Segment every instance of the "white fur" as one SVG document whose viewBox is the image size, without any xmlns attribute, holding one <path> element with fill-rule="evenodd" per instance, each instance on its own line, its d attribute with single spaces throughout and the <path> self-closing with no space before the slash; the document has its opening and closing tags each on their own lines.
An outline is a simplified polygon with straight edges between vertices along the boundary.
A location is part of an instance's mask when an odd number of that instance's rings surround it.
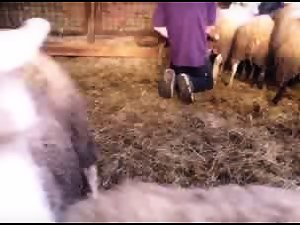
<svg viewBox="0 0 300 225">
<path fill-rule="evenodd" d="M 26 152 L 26 141 L 18 139 L 20 140 L 14 140 L 10 143 L 5 144 L 1 143 L 0 148 L 0 178 L 1 182 L 0 189 L 0 222 L 53 222 L 54 218 L 51 213 L 49 205 L 48 206 L 46 195 L 43 190 L 41 181 L 37 169 L 32 161 L 31 157 Z"/>
<path fill-rule="evenodd" d="M 221 54 L 219 54 L 215 59 L 213 65 L 213 80 L 215 85 L 217 82 L 218 76 L 220 72 L 221 68 L 220 69 L 223 59 Z"/>
<path fill-rule="evenodd" d="M 38 174 L 38 170 L 31 157 L 24 134 L 38 122 L 38 116 L 32 99 L 21 80 L 18 79 L 16 73 L 2 73 L 0 76 L 0 178 L 1 182 L 0 187 L 0 222 L 50 222 L 54 221 L 47 201 L 47 197 L 43 190 L 42 181 Z"/>
<path fill-rule="evenodd" d="M 219 10 L 219 15 L 216 16 L 219 18 L 223 18 L 224 17 L 228 19 L 230 19 L 230 21 L 234 21 L 236 25 L 241 26 L 248 22 L 255 14 L 255 12 L 251 9 L 244 7 L 240 5 L 233 5 L 228 9 L 223 9 Z"/>
<path fill-rule="evenodd" d="M 289 5 L 296 6 L 300 5 L 300 2 L 284 2 L 285 5 Z"/>
<path fill-rule="evenodd" d="M 252 8 L 258 6 L 257 4 L 251 5 L 251 7 L 246 4 L 234 3 L 227 9 L 218 9 L 217 13 L 216 28 L 215 32 L 213 32 L 213 36 L 217 43 L 216 44 L 215 51 L 218 52 L 218 56 L 215 60 L 213 67 L 213 71 L 214 83 L 217 83 L 218 74 L 223 70 L 224 62 L 227 61 L 234 36 L 234 34 L 238 28 L 244 25 L 250 21 L 254 17 L 256 12 Z M 219 67 L 223 64 L 222 68 Z"/>
<path fill-rule="evenodd" d="M 229 7 L 232 8 L 238 6 L 242 7 L 246 9 L 252 14 L 258 14 L 259 10 L 258 11 L 258 6 L 259 6 L 261 2 L 235 2 Z"/>
<path fill-rule="evenodd" d="M 298 9 L 293 10 L 288 16 L 289 18 L 294 19 L 299 19 L 300 17 L 300 9 L 296 8 Z"/>
<path fill-rule="evenodd" d="M 28 91 L 22 82 L 15 78 L 14 79 L 15 74 L 2 74 L 2 78 L 0 74 L 0 137 L 9 137 L 18 133 L 24 132 L 29 129 L 36 124 L 38 116 L 36 112 L 34 103 Z"/>
<path fill-rule="evenodd" d="M 231 89 L 233 85 L 234 78 L 236 74 L 239 62 L 240 61 L 234 60 L 232 63 L 231 70 L 231 74 L 229 83 L 228 87 L 229 86 Z"/>
<path fill-rule="evenodd" d="M 43 43 L 47 37 L 50 31 L 50 23 L 46 20 L 38 18 L 34 18 L 26 21 L 23 26 L 17 29 L 10 30 L 0 31 L 0 68 L 0 72 L 8 72 L 18 68 L 25 64 L 35 57 Z"/>
<path fill-rule="evenodd" d="M 91 188 L 91 194 L 92 198 L 93 198 L 97 199 L 98 197 L 98 179 L 97 168 L 94 164 L 93 166 L 89 167 L 91 168 L 85 169 L 85 174 L 88 179 L 89 184 Z"/>
<path fill-rule="evenodd" d="M 38 52 L 50 29 L 49 23 L 44 19 L 35 19 L 27 20 L 24 26 L 18 29 L 0 32 L 0 131 L 0 178 L 1 182 L 0 187 L 0 222 L 54 222 L 54 216 L 52 215 L 46 194 L 43 189 L 42 177 L 40 176 L 38 168 L 31 157 L 25 133 L 31 128 L 36 125 L 38 121 L 38 117 L 33 100 L 25 86 L 18 76 L 16 69 L 30 61 Z"/>
</svg>

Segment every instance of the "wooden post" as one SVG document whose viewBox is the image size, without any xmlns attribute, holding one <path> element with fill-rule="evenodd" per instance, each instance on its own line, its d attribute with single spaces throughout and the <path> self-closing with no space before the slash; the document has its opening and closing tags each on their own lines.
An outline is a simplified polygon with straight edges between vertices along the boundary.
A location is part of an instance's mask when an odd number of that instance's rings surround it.
<svg viewBox="0 0 300 225">
<path fill-rule="evenodd" d="M 90 2 L 90 10 L 88 18 L 88 22 L 87 39 L 88 43 L 94 43 L 95 41 L 95 24 L 96 8 L 96 2 Z"/>
<path fill-rule="evenodd" d="M 166 41 L 162 41 L 164 42 L 160 42 L 158 46 L 158 56 L 157 54 L 158 60 L 158 66 L 162 66 L 164 55 L 164 51 L 166 43 Z"/>
</svg>

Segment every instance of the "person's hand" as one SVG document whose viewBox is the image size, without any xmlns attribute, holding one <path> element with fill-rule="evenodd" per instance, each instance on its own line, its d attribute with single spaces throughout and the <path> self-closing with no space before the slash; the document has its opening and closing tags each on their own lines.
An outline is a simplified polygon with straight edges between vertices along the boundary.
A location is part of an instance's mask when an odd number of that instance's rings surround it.
<svg viewBox="0 0 300 225">
<path fill-rule="evenodd" d="M 154 30 L 160 34 L 162 36 L 167 39 L 168 38 L 168 34 L 167 29 L 166 27 L 154 27 Z"/>
<path fill-rule="evenodd" d="M 216 34 L 215 26 L 208 26 L 206 30 L 207 40 L 208 40 L 212 42 L 218 41 L 220 37 L 219 36 L 217 32 Z"/>
<path fill-rule="evenodd" d="M 207 26 L 206 29 L 206 34 L 209 34 L 214 30 L 215 26 Z"/>
</svg>

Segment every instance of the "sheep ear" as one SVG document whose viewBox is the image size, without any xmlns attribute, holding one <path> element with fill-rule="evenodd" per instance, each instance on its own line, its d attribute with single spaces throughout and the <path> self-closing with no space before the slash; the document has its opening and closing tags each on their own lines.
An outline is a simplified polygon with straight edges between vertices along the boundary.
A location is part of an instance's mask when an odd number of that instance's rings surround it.
<svg viewBox="0 0 300 225">
<path fill-rule="evenodd" d="M 25 23 L 20 27 L 16 29 L 8 30 L 4 31 L 0 31 L 0 73 L 4 73 L 12 71 L 22 66 L 31 61 L 34 57 L 39 51 L 46 39 L 51 29 L 50 24 L 47 20 L 39 18 L 33 18 L 25 21 Z"/>
<path fill-rule="evenodd" d="M 219 41 L 220 39 L 220 35 L 218 34 L 217 33 L 214 37 L 215 41 Z"/>
</svg>

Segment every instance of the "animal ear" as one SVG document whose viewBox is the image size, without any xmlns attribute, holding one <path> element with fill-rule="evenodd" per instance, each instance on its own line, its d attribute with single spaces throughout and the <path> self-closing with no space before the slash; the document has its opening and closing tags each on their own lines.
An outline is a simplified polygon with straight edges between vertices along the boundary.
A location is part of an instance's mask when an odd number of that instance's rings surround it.
<svg viewBox="0 0 300 225">
<path fill-rule="evenodd" d="M 219 34 L 215 34 L 213 35 L 209 35 L 211 40 L 215 42 L 218 41 L 219 41 L 220 37 L 220 35 Z"/>
<path fill-rule="evenodd" d="M 46 20 L 41 18 L 32 18 L 27 20 L 26 20 L 20 30 L 27 34 L 30 34 L 31 38 L 28 43 L 30 43 L 32 47 L 38 48 L 42 47 L 43 44 L 47 38 L 49 33 L 50 33 L 51 29 L 50 23 Z"/>
<path fill-rule="evenodd" d="M 20 27 L 16 29 L 0 31 L 0 73 L 6 73 L 14 70 L 24 65 L 32 60 L 40 50 L 48 35 L 51 29 L 50 23 L 46 20 L 41 18 L 33 18 L 25 21 L 25 23 Z"/>
</svg>

